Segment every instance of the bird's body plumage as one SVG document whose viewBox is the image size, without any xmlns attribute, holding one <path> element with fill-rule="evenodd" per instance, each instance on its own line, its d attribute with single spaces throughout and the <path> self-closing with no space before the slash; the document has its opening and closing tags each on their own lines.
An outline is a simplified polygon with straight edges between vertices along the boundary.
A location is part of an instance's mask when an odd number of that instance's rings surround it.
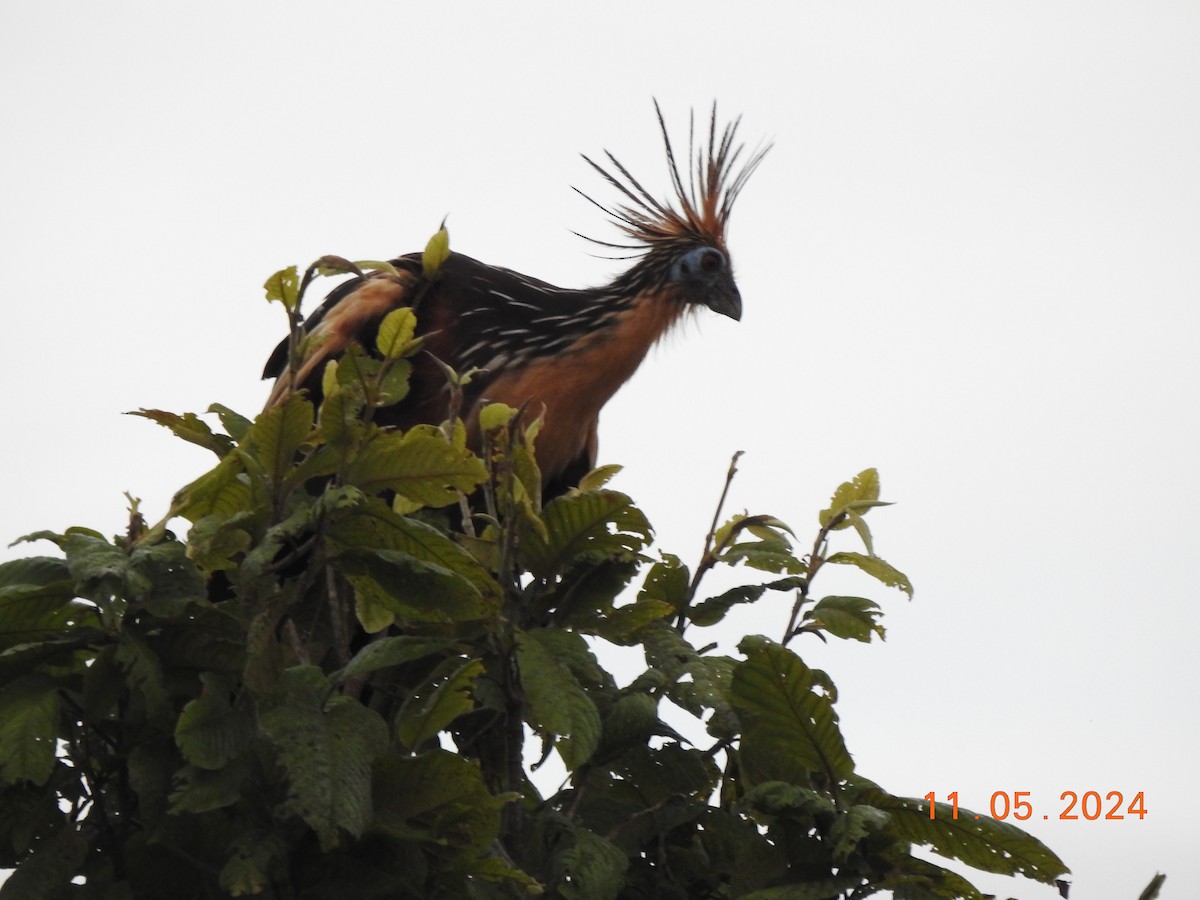
<svg viewBox="0 0 1200 900">
<path fill-rule="evenodd" d="M 657 201 L 610 155 L 620 179 L 588 159 L 633 205 L 604 209 L 635 244 L 613 245 L 635 251 L 638 261 L 606 287 L 569 290 L 453 252 L 444 260 L 432 281 L 423 280 L 421 254 L 411 254 L 392 261 L 396 273 L 374 272 L 338 286 L 306 322 L 308 353 L 289 371 L 289 343 L 284 340 L 269 360 L 263 376 L 278 379 L 267 405 L 279 403 L 299 387 L 319 394 L 322 368 L 355 341 L 372 348 L 379 323 L 393 309 L 412 305 L 419 295 L 418 334 L 425 336 L 424 351 L 415 358 L 409 396 L 397 406 L 379 410 L 375 422 L 402 428 L 443 421 L 448 411 L 446 379 L 438 360 L 461 372 L 479 368 L 463 396 L 465 409 L 482 400 L 502 402 L 545 419 L 536 447 L 547 497 L 564 491 L 595 465 L 599 410 L 634 373 L 652 345 L 685 313 L 701 304 L 737 320 L 742 309 L 725 246 L 725 225 L 732 201 L 763 154 L 755 154 L 735 176 L 731 170 L 740 150 L 732 145 L 737 122 L 726 127 L 717 146 L 715 109 L 706 153 L 695 154 L 691 192 L 684 187 L 663 125 L 678 210 Z"/>
</svg>

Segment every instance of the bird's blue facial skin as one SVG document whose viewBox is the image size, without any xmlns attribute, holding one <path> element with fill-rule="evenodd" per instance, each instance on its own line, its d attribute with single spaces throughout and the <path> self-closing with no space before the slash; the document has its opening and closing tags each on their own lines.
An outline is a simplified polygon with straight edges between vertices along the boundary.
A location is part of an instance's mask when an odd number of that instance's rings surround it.
<svg viewBox="0 0 1200 900">
<path fill-rule="evenodd" d="M 671 270 L 671 279 L 676 282 L 684 282 L 707 279 L 728 271 L 728 263 L 724 254 L 712 247 L 698 247 L 687 252 L 678 258 L 674 263 Z"/>
</svg>

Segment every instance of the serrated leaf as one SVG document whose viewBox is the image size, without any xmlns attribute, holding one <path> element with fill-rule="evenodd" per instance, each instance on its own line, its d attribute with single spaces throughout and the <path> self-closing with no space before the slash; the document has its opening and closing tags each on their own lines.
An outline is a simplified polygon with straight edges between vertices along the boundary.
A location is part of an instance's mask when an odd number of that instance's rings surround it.
<svg viewBox="0 0 1200 900">
<path fill-rule="evenodd" d="M 525 565 L 536 577 L 547 578 L 563 573 L 573 564 L 583 560 L 636 559 L 642 549 L 652 538 L 652 529 L 644 515 L 626 495 L 609 489 L 585 494 L 565 495 L 555 499 L 544 508 L 542 516 L 547 532 L 545 537 L 532 530 L 522 536 L 521 548 Z"/>
<path fill-rule="evenodd" d="M 900 589 L 906 593 L 911 600 L 913 593 L 913 589 L 908 577 L 879 557 L 844 551 L 833 554 L 825 561 L 830 563 L 854 566 L 888 586 Z"/>
<path fill-rule="evenodd" d="M 172 433 L 186 441 L 208 449 L 220 457 L 224 457 L 235 444 L 228 435 L 215 434 L 210 427 L 193 413 L 181 415 L 161 410 L 144 408 L 127 414 L 146 418 L 169 429 Z"/>
<path fill-rule="evenodd" d="M 397 514 L 377 499 L 372 498 L 328 524 L 327 534 L 332 546 L 339 551 L 375 548 L 401 551 L 426 562 L 433 563 L 458 574 L 474 585 L 482 596 L 498 601 L 502 590 L 487 568 L 476 556 L 431 525 Z"/>
<path fill-rule="evenodd" d="M 661 561 L 654 563 L 647 572 L 641 590 L 638 595 L 638 601 L 655 600 L 669 605 L 674 609 L 678 609 L 682 606 L 687 595 L 691 577 L 690 569 L 675 554 L 663 554 Z"/>
<path fill-rule="evenodd" d="M 880 486 L 877 469 L 869 468 L 859 473 L 852 481 L 842 483 L 835 491 L 831 498 L 829 507 L 819 513 L 819 521 L 822 527 L 827 526 L 833 517 L 852 504 L 866 503 L 868 507 L 878 501 Z M 844 522 L 834 530 L 846 527 L 848 523 Z"/>
<path fill-rule="evenodd" d="M 890 817 L 889 831 L 897 837 L 928 847 L 941 856 L 957 859 L 979 870 L 1005 875 L 1020 875 L 1045 884 L 1052 884 L 1069 870 L 1057 856 L 1041 842 L 1014 825 L 959 807 L 957 819 L 953 817 L 953 809 L 949 804 L 937 803 L 931 820 L 927 801 L 892 796 L 864 779 L 854 781 L 859 800 L 887 813 Z"/>
<path fill-rule="evenodd" d="M 372 763 L 387 749 L 387 728 L 380 716 L 349 697 L 335 696 L 326 704 L 321 702 L 326 683 L 318 668 L 296 667 L 283 672 L 272 705 L 260 715 L 260 726 L 272 743 L 286 772 L 289 786 L 287 806 L 316 832 L 322 849 L 328 851 L 340 842 L 342 832 L 358 838 L 370 822 L 372 815 L 371 792 Z"/>
<path fill-rule="evenodd" d="M 258 462 L 272 486 L 278 486 L 283 483 L 286 473 L 295 464 L 297 452 L 313 430 L 314 414 L 313 406 L 302 394 L 292 394 L 285 403 L 268 408 L 256 418 L 240 447 L 252 458 Z"/>
<path fill-rule="evenodd" d="M 403 307 L 391 311 L 381 321 L 376 337 L 376 348 L 385 359 L 399 359 L 409 349 L 413 339 L 417 323 L 415 315 L 410 308 Z"/>
<path fill-rule="evenodd" d="M 511 800 L 511 796 L 493 796 L 485 786 L 479 767 L 447 750 L 436 749 L 413 757 L 389 755 L 380 760 L 376 768 L 373 784 L 375 818 L 374 827 L 393 837 L 430 842 L 437 848 L 452 847 L 464 853 L 479 852 L 493 844 L 500 831 L 500 809 Z"/>
<path fill-rule="evenodd" d="M 230 516 L 253 508 L 253 495 L 237 455 L 231 454 L 224 458 L 212 469 L 177 492 L 172 502 L 170 515 L 185 518 L 194 523 L 200 519 L 212 515 Z"/>
<path fill-rule="evenodd" d="M 595 704 L 583 689 L 571 667 L 559 658 L 561 639 L 575 638 L 582 644 L 582 638 L 565 632 L 551 633 L 543 629 L 519 634 L 516 656 L 526 697 L 528 722 L 540 733 L 559 735 L 558 750 L 569 770 L 574 770 L 587 761 L 598 745 L 601 733 L 601 719 Z"/>
<path fill-rule="evenodd" d="M 607 464 L 595 468 L 585 475 L 578 483 L 578 489 L 584 493 L 598 490 L 602 488 L 624 468 L 618 464 Z"/>
<path fill-rule="evenodd" d="M 628 860 L 624 852 L 606 839 L 584 828 L 571 827 L 569 831 L 573 840 L 572 846 L 561 852 L 557 861 L 562 870 L 555 894 L 569 900 L 614 900 L 620 895 L 624 881 L 624 873 L 628 866 Z"/>
<path fill-rule="evenodd" d="M 596 635 L 616 644 L 628 644 L 634 642 L 644 627 L 667 618 L 675 613 L 675 607 L 662 601 L 650 599 L 643 599 L 633 603 L 614 608 L 602 613 L 572 621 L 572 627 L 580 632 Z"/>
<path fill-rule="evenodd" d="M 429 562 L 400 550 L 366 548 L 341 554 L 335 564 L 355 589 L 361 619 L 365 613 L 377 626 L 380 606 L 401 620 L 423 622 L 461 622 L 491 618 L 499 611 L 496 598 L 483 595 L 472 582 L 460 574 L 437 563 Z"/>
<path fill-rule="evenodd" d="M 205 516 L 196 521 L 188 534 L 187 552 L 190 559 L 203 570 L 209 573 L 233 569 L 238 565 L 234 558 L 245 553 L 251 545 L 252 539 L 249 529 L 254 529 L 255 514 L 248 510 L 231 516 L 213 515 Z"/>
<path fill-rule="evenodd" d="M 260 894 L 272 884 L 271 871 L 277 868 L 286 857 L 289 848 L 278 830 L 251 826 L 233 838 L 229 847 L 230 855 L 219 875 L 219 882 L 222 888 L 234 897 Z"/>
<path fill-rule="evenodd" d="M 837 715 L 829 698 L 814 689 L 819 685 L 814 672 L 794 653 L 764 638 L 745 638 L 738 647 L 748 658 L 734 669 L 730 698 L 745 728 L 739 754 L 755 781 L 780 780 L 802 785 L 809 780 L 809 773 L 818 773 L 829 783 L 841 782 L 853 772 L 853 763 L 839 731 Z"/>
<path fill-rule="evenodd" d="M 422 254 L 422 272 L 425 279 L 430 280 L 436 277 L 442 265 L 450 255 L 448 231 L 443 220 L 441 227 L 429 240 Z"/>
<path fill-rule="evenodd" d="M 865 598 L 846 596 L 827 596 L 806 612 L 804 619 L 839 638 L 870 642 L 872 635 L 877 634 L 881 639 L 885 639 L 885 629 L 877 622 L 882 614 L 877 603 Z"/>
<path fill-rule="evenodd" d="M 231 703 L 231 693 L 236 687 L 226 679 L 211 673 L 201 673 L 200 679 L 204 687 L 200 696 L 188 702 L 181 711 L 174 730 L 175 741 L 186 761 L 202 769 L 213 770 L 220 769 L 247 747 L 255 732 L 255 725 L 251 712 L 242 706 Z"/>
<path fill-rule="evenodd" d="M 789 576 L 789 577 L 765 584 L 739 586 L 731 589 L 718 596 L 707 599 L 689 609 L 688 617 L 693 623 L 705 627 L 714 625 L 721 621 L 734 605 L 756 602 L 767 590 L 784 591 L 799 589 L 806 583 L 802 576 Z"/>
<path fill-rule="evenodd" d="M 833 845 L 833 861 L 840 866 L 858 849 L 860 842 L 872 835 L 885 831 L 890 821 L 890 816 L 885 812 L 872 806 L 861 804 L 855 804 L 839 813 L 830 828 L 829 837 Z"/>
<path fill-rule="evenodd" d="M 0 779 L 9 784 L 24 781 L 42 786 L 54 770 L 58 719 L 60 705 L 57 682 L 44 676 L 31 674 L 19 678 L 0 689 Z"/>
<path fill-rule="evenodd" d="M 289 312 L 294 312 L 298 309 L 299 301 L 299 279 L 297 267 L 293 265 L 276 272 L 265 281 L 263 286 L 265 291 L 266 299 L 270 302 L 281 302 Z"/>
<path fill-rule="evenodd" d="M 426 506 L 441 507 L 457 502 L 460 492 L 470 492 L 485 480 L 488 473 L 483 462 L 466 448 L 453 447 L 438 430 L 413 429 L 403 435 L 384 433 L 378 435 L 348 467 L 347 480 L 369 494 L 392 490 Z"/>
<path fill-rule="evenodd" d="M 206 600 L 206 582 L 194 563 L 187 557 L 185 545 L 173 540 L 152 544 L 140 543 L 131 552 L 126 577 L 126 594 L 131 600 L 135 599 L 151 613 L 164 618 L 171 618 L 181 615 L 189 603 Z"/>
<path fill-rule="evenodd" d="M 85 610 L 73 602 L 75 598 L 74 581 L 64 560 L 50 557 L 31 557 L 0 564 L 0 650 L 57 635 L 70 624 L 91 618 L 91 609 Z"/>
</svg>

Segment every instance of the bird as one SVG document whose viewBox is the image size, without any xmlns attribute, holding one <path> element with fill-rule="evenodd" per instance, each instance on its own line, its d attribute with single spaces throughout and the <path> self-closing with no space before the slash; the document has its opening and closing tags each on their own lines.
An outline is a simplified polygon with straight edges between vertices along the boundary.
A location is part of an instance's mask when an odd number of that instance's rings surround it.
<svg viewBox="0 0 1200 900">
<path fill-rule="evenodd" d="M 725 237 L 732 206 L 771 145 L 748 152 L 738 138 L 740 115 L 722 125 L 714 102 L 707 127 L 697 135 L 694 112 L 689 119 L 687 154 L 682 166 L 659 103 L 653 102 L 666 157 L 672 196 L 660 201 L 610 151 L 603 151 L 603 163 L 581 153 L 585 162 L 617 193 L 617 202 L 603 203 L 575 187 L 575 191 L 604 213 L 620 232 L 614 241 L 582 236 L 629 266 L 604 286 L 579 289 L 565 288 L 452 251 L 430 280 L 422 271 L 422 253 L 410 253 L 391 260 L 394 272 L 374 271 L 338 285 L 305 322 L 305 356 L 289 365 L 289 339 L 280 343 L 265 365 L 263 379 L 276 379 L 266 407 L 283 403 L 295 392 L 304 389 L 315 403 L 320 400 L 322 369 L 354 342 L 373 349 L 380 322 L 390 311 L 419 302 L 417 336 L 425 335 L 424 349 L 414 360 L 408 394 L 400 404 L 375 411 L 375 424 L 403 429 L 444 421 L 449 407 L 449 385 L 443 363 L 458 372 L 477 370 L 463 392 L 462 410 L 483 402 L 501 402 L 543 421 L 535 446 L 545 501 L 569 491 L 597 464 L 599 415 L 603 407 L 636 371 L 653 345 L 686 315 L 702 308 L 740 321 L 743 309 Z M 479 423 L 468 421 L 468 439 L 479 446 Z"/>
</svg>

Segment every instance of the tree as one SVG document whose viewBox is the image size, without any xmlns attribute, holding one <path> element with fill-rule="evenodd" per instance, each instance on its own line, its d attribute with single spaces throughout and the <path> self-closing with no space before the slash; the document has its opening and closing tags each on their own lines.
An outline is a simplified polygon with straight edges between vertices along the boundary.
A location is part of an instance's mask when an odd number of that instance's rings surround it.
<svg viewBox="0 0 1200 900">
<path fill-rule="evenodd" d="M 701 558 L 691 567 L 669 552 L 651 556 L 652 527 L 630 498 L 605 486 L 612 467 L 591 473 L 576 491 L 543 504 L 534 447 L 539 423 L 524 427 L 515 409 L 493 405 L 479 412 L 486 445 L 474 454 L 454 404 L 446 423 L 398 432 L 373 425 L 373 410 L 404 399 L 411 356 L 420 349 L 412 311 L 399 309 L 384 322 L 375 348 L 356 348 L 326 370 L 320 408 L 299 395 L 251 420 L 217 405 L 218 431 L 198 416 L 143 409 L 140 414 L 214 453 L 216 466 L 178 492 L 164 521 L 150 527 L 131 498 L 128 532 L 111 540 L 85 527 L 28 536 L 55 542 L 63 556 L 20 559 L 0 568 L 0 866 L 16 868 L 0 898 L 383 898 L 544 896 L 592 900 L 653 897 L 860 898 L 887 889 L 900 898 L 981 897 L 965 878 L 911 855 L 916 844 L 979 868 L 1061 885 L 1067 867 L 1044 845 L 1007 822 L 889 793 L 857 771 L 839 730 L 834 684 L 792 649 L 801 638 L 883 639 L 882 609 L 870 598 L 815 594 L 816 575 L 827 565 L 852 566 L 911 597 L 908 577 L 876 555 L 866 517 L 881 503 L 877 473 L 868 469 L 836 489 L 805 554 L 787 524 L 765 515 L 715 516 Z M 731 657 L 693 640 L 738 605 L 775 601 L 783 611 L 778 640 L 748 635 Z M 327 256 L 300 277 L 293 267 L 267 280 L 268 296 L 286 306 L 300 345 L 299 300 L 315 274 L 361 268 Z M 531 783 L 529 737 L 561 758 L 570 778 L 545 796 Z M 646 671 L 621 686 L 601 663 L 604 644 L 642 647 Z M 758 574 L 750 583 L 707 597 L 704 576 L 719 565 Z M 695 735 L 683 736 L 659 717 L 665 701 L 696 717 Z M 166 528 L 179 518 L 191 524 L 185 541 Z M 856 537 L 860 550 L 831 549 L 843 537 Z M 438 246 L 432 244 L 426 276 L 436 277 Z"/>
</svg>

